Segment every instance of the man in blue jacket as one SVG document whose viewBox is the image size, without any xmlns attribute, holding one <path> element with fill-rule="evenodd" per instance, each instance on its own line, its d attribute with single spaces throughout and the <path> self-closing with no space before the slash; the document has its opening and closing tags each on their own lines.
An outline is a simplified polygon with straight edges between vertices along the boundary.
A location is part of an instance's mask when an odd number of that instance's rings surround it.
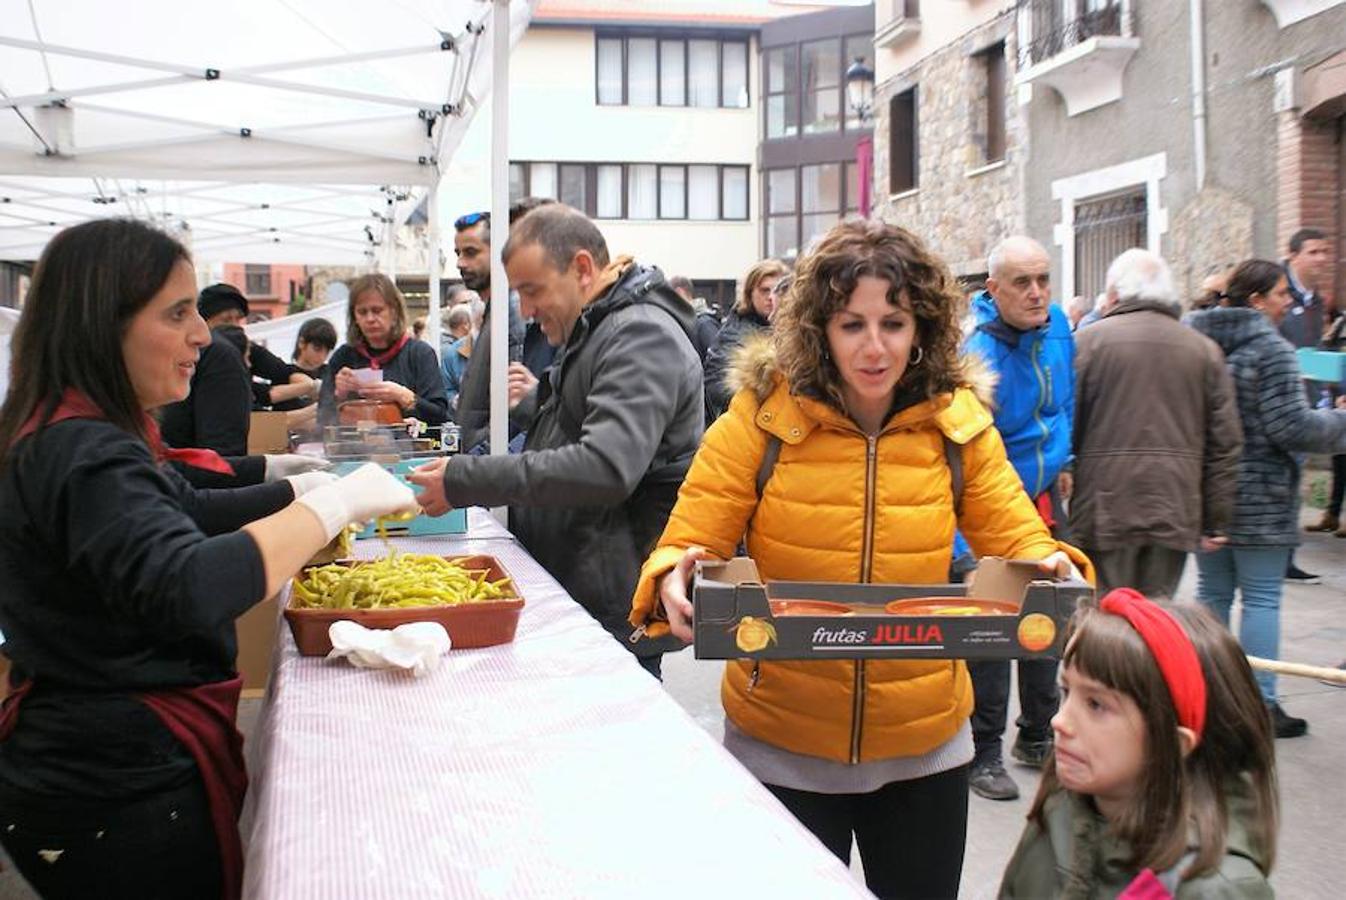
<svg viewBox="0 0 1346 900">
<path fill-rule="evenodd" d="M 1061 501 L 1069 494 L 1074 385 L 1074 347 L 1069 322 L 1061 309 L 1050 304 L 1050 260 L 1045 248 L 1030 238 L 1015 235 L 999 243 L 989 255 L 987 288 L 973 298 L 971 331 L 966 340 L 965 351 L 978 355 L 997 376 L 994 421 L 1003 438 L 1011 462 L 1047 524 L 1061 538 L 1065 522 Z M 1006 726 L 1010 676 L 1009 661 L 983 661 L 968 664 L 974 685 L 975 707 L 972 723 L 975 753 L 969 784 L 974 792 L 991 799 L 1015 799 L 1020 791 L 1003 767 L 1002 738 Z M 1019 661 L 1019 691 L 1021 711 L 1012 757 L 1027 765 L 1039 768 L 1052 751 L 1051 718 L 1057 710 L 1056 663 L 1050 660 Z"/>
</svg>

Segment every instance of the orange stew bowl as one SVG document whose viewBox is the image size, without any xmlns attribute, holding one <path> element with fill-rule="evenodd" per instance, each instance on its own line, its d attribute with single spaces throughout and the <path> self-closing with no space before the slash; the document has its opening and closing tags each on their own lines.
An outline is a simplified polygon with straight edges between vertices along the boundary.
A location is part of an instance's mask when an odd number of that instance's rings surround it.
<svg viewBox="0 0 1346 900">
<path fill-rule="evenodd" d="M 828 601 L 805 599 L 773 599 L 769 601 L 772 616 L 838 616 L 851 614 L 853 610 L 848 606 L 844 604 Z"/>
<path fill-rule="evenodd" d="M 997 615 L 1018 615 L 1019 605 L 1007 601 L 974 599 L 957 597 L 919 597 L 891 601 L 885 605 L 885 612 L 895 615 L 920 616 L 974 616 Z"/>
</svg>

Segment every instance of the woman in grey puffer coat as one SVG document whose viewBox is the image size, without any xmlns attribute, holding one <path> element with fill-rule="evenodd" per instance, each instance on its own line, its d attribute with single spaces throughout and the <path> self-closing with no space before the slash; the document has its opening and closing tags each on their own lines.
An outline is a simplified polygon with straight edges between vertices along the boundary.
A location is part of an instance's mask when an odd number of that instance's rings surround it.
<svg viewBox="0 0 1346 900">
<path fill-rule="evenodd" d="M 1346 450 L 1346 410 L 1312 410 L 1307 403 L 1295 350 L 1276 330 L 1292 303 L 1284 270 L 1274 262 L 1253 259 L 1240 263 L 1231 276 L 1222 306 L 1195 314 L 1189 323 L 1221 346 L 1234 381 L 1244 436 L 1235 513 L 1225 547 L 1198 555 L 1198 597 L 1228 624 L 1236 587 L 1242 595 L 1243 610 L 1239 639 L 1246 653 L 1266 659 L 1278 659 L 1280 598 L 1287 561 L 1299 540 L 1300 466 L 1295 453 L 1339 453 Z M 1279 738 L 1305 734 L 1308 723 L 1286 715 L 1276 700 L 1274 674 L 1260 672 L 1256 675 Z"/>
</svg>

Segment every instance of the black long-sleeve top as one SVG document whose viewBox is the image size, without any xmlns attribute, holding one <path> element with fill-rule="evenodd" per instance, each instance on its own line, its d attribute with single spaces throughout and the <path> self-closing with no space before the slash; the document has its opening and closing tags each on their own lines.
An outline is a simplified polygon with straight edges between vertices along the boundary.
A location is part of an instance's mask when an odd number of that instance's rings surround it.
<svg viewBox="0 0 1346 900">
<path fill-rule="evenodd" d="M 171 447 L 212 449 L 224 456 L 242 456 L 247 454 L 247 442 L 253 399 L 250 376 L 241 354 L 233 345 L 222 339 L 215 339 L 201 351 L 191 382 L 190 394 L 185 400 L 162 407 L 160 417 L 163 440 Z"/>
<path fill-rule="evenodd" d="M 0 746 L 0 780 L 18 789 L 57 796 L 111 799 L 172 787 L 193 776 L 193 760 L 148 708 L 133 697 L 137 691 L 200 685 L 233 677 L 236 652 L 234 619 L 266 596 L 262 554 L 251 536 L 236 529 L 286 506 L 294 497 L 288 481 L 223 491 L 195 490 L 170 467 L 157 465 L 145 443 L 106 421 L 75 419 L 51 425 L 17 443 L 0 470 L 0 625 L 16 683 L 30 678 L 35 686 L 22 705 L 15 730 Z"/>
<path fill-rule="evenodd" d="M 437 356 L 429 344 L 419 340 L 409 340 L 397 355 L 383 365 L 383 378 L 411 389 L 416 397 L 416 404 L 409 414 L 431 425 L 442 425 L 449 417 L 449 404 Z M 358 398 L 357 394 L 339 398 L 335 397 L 335 375 L 344 368 L 355 370 L 369 367 L 370 361 L 348 344 L 343 344 L 329 358 L 320 393 L 318 419 L 323 424 L 335 424 L 338 419 L 337 407 L 340 400 Z"/>
</svg>

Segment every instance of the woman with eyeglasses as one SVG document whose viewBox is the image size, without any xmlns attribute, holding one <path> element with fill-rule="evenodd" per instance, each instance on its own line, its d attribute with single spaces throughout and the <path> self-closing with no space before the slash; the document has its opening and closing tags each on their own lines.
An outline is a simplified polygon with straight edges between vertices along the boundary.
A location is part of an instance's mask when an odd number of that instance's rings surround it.
<svg viewBox="0 0 1346 900">
<path fill-rule="evenodd" d="M 734 353 L 750 334 L 770 330 L 772 317 L 780 296 L 776 289 L 779 283 L 789 275 L 789 268 L 777 259 L 765 259 L 754 264 L 745 277 L 739 299 L 727 316 L 714 343 L 707 351 L 703 370 L 708 424 L 718 418 L 728 407 L 734 391 L 724 380 L 731 367 Z"/>
<path fill-rule="evenodd" d="M 322 425 L 334 424 L 343 418 L 342 407 L 351 403 L 351 420 L 368 418 L 388 423 L 410 417 L 437 426 L 449 419 L 449 406 L 437 355 L 427 343 L 412 338 L 404 296 L 386 275 L 372 274 L 361 277 L 351 285 L 347 321 L 347 342 L 331 355 L 320 393 L 318 417 Z"/>
</svg>

